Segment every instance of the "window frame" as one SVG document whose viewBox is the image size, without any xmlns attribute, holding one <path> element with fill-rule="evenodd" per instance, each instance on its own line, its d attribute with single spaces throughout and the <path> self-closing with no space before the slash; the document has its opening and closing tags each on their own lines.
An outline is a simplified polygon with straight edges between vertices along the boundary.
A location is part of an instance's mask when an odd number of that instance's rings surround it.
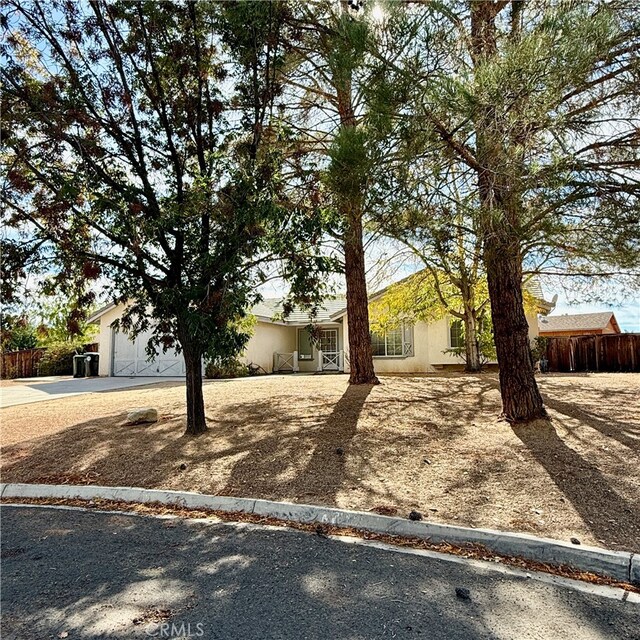
<svg viewBox="0 0 640 640">
<path fill-rule="evenodd" d="M 392 331 L 399 331 L 400 343 L 400 353 L 396 354 L 389 354 L 388 330 L 381 334 L 370 331 L 370 337 L 373 351 L 374 340 L 373 337 L 374 335 L 383 337 L 384 347 L 385 354 L 379 354 L 373 353 L 373 358 L 398 359 L 403 359 L 414 356 L 413 324 L 402 322 L 397 329 Z"/>
<path fill-rule="evenodd" d="M 449 323 L 448 329 L 449 349 L 461 349 L 465 347 L 464 327 L 464 323 L 462 319 L 458 318 L 452 318 Z M 453 343 L 453 335 L 452 333 L 454 325 L 458 325 L 460 327 L 458 335 L 456 337 L 459 344 L 455 345 Z"/>
<path fill-rule="evenodd" d="M 311 334 L 305 327 L 299 327 L 297 331 L 297 342 L 296 346 L 298 354 L 298 361 L 311 362 L 315 359 L 315 350 Z M 309 337 L 310 354 L 302 354 L 300 347 L 300 337 L 303 332 L 307 333 Z"/>
</svg>

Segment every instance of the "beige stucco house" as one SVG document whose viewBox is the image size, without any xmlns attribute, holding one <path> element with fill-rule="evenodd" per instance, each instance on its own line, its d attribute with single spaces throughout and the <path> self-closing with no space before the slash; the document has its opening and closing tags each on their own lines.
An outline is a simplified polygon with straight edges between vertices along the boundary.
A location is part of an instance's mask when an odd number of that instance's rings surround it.
<svg viewBox="0 0 640 640">
<path fill-rule="evenodd" d="M 348 344 L 348 326 L 345 296 L 337 296 L 327 300 L 313 320 L 306 311 L 297 310 L 282 320 L 281 299 L 265 299 L 251 310 L 257 321 L 242 358 L 247 363 L 258 365 L 266 372 L 345 372 L 349 370 Z M 462 367 L 462 359 L 445 351 L 457 345 L 461 338 L 457 330 L 457 324 L 449 317 L 430 323 L 418 322 L 413 325 L 405 324 L 384 334 L 372 334 L 375 370 L 379 373 L 426 373 L 449 367 Z M 177 353 L 167 352 L 150 361 L 145 351 L 148 335 L 142 334 L 132 342 L 127 335 L 113 329 L 111 325 L 124 311 L 124 305 L 108 305 L 92 316 L 89 320 L 99 325 L 100 376 L 180 376 L 185 374 L 183 358 Z M 536 312 L 527 315 L 531 340 L 538 335 L 538 318 Z M 548 305 L 540 297 L 542 307 Z"/>
</svg>

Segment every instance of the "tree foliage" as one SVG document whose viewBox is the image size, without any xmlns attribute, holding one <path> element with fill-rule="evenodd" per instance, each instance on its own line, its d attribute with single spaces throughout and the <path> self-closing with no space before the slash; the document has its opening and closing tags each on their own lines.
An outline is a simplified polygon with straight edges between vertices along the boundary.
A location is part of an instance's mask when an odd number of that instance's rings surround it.
<svg viewBox="0 0 640 640">
<path fill-rule="evenodd" d="M 280 90 L 278 75 L 283 53 L 280 34 L 287 7 L 284 3 L 104 2 L 18 2 L 8 1 L 4 18 L 8 33 L 3 54 L 4 112 L 7 177 L 4 193 L 7 204 L 6 224 L 12 230 L 5 243 L 6 269 L 17 277 L 28 267 L 54 273 L 59 289 L 92 299 L 93 289 L 87 282 L 104 282 L 112 300 L 128 303 L 119 327 L 133 334 L 151 329 L 150 352 L 175 347 L 183 351 L 187 365 L 188 429 L 192 434 L 205 429 L 201 390 L 200 358 L 228 357 L 241 350 L 249 336 L 237 324 L 257 298 L 256 288 L 266 277 L 266 265 L 278 259 L 293 288 L 309 305 L 323 292 L 317 277 L 328 265 L 313 249 L 320 229 L 315 213 L 288 200 L 282 181 L 277 128 L 271 124 L 272 105 Z"/>
</svg>

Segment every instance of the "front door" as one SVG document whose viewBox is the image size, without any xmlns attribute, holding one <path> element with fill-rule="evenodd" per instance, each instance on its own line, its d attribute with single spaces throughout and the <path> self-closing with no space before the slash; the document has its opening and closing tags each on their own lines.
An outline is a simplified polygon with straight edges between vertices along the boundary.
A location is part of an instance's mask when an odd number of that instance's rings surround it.
<svg viewBox="0 0 640 640">
<path fill-rule="evenodd" d="M 321 329 L 319 333 L 318 349 L 322 352 L 322 370 L 339 370 L 338 334 L 337 329 Z"/>
</svg>

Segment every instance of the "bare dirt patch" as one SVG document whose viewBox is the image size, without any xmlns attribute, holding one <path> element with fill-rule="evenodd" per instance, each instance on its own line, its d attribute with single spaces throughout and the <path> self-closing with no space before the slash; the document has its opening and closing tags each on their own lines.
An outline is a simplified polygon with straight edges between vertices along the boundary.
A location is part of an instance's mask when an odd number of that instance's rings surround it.
<svg viewBox="0 0 640 640">
<path fill-rule="evenodd" d="M 319 504 L 408 515 L 414 509 L 430 520 L 519 531 L 621 549 L 640 550 L 640 374 L 549 375 L 539 379 L 553 421 L 515 428 L 497 419 L 501 407 L 495 374 L 383 377 L 381 386 L 348 387 L 345 376 L 279 376 L 205 383 L 209 433 L 197 438 L 184 437 L 184 385 L 175 382 L 2 409 L 2 481 L 104 484 L 176 489 Z M 161 419 L 154 425 L 124 426 L 127 409 L 138 406 L 155 406 Z"/>
</svg>

